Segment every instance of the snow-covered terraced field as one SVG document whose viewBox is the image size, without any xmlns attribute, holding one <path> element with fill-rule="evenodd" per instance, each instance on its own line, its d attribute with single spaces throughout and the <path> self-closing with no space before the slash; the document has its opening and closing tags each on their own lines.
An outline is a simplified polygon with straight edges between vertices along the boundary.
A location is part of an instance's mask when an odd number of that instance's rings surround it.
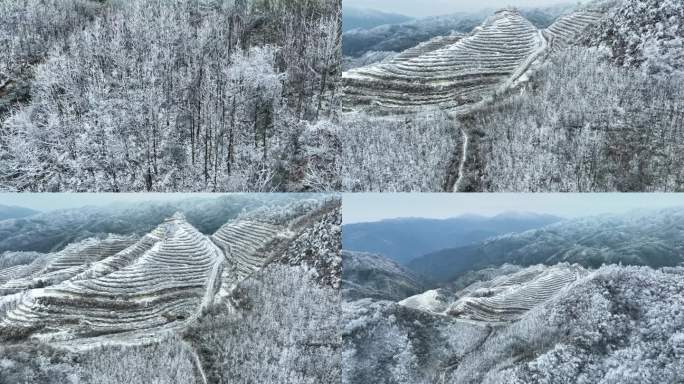
<svg viewBox="0 0 684 384">
<path fill-rule="evenodd" d="M 556 43 L 552 49 L 563 47 L 576 38 L 581 31 L 593 22 L 598 21 L 602 14 L 594 11 L 580 11 L 561 18 L 546 31 L 539 30 L 515 10 L 501 10 L 468 35 L 464 36 L 459 35 L 438 37 L 400 54 L 391 61 L 350 70 L 343 74 L 344 96 L 343 103 L 347 111 L 363 110 L 385 114 L 398 114 L 415 112 L 426 106 L 434 106 L 456 113 L 467 113 L 473 105 L 492 97 L 497 92 L 507 89 L 525 74 L 549 49 L 549 39 Z"/>
<path fill-rule="evenodd" d="M 356 69 L 346 72 L 343 76 L 345 87 L 345 105 L 369 106 L 390 111 L 401 112 L 430 105 L 451 109 L 479 101 L 486 95 L 493 92 L 502 84 L 532 55 L 543 46 L 543 38 L 536 28 L 518 13 L 506 10 L 497 13 L 469 36 L 440 37 L 406 52 L 389 62 Z"/>
<path fill-rule="evenodd" d="M 277 234 L 284 230 L 282 228 L 272 224 L 250 220 L 243 220 L 230 223 L 223 226 L 212 236 L 212 240 L 221 248 L 223 249 L 230 267 L 234 268 L 236 272 L 235 278 L 239 280 L 243 279 L 264 265 L 269 255 L 264 248 L 273 241 Z M 228 273 L 229 268 L 226 268 L 226 273 Z"/>
<path fill-rule="evenodd" d="M 187 319 L 195 313 L 202 304 L 212 273 L 216 274 L 223 258 L 220 252 L 208 238 L 199 232 L 180 216 L 174 216 L 133 246 L 101 260 L 95 265 L 86 264 L 69 266 L 76 261 L 72 259 L 58 263 L 70 270 L 78 269 L 81 273 L 62 283 L 28 291 L 14 309 L 7 312 L 0 323 L 0 333 L 11 328 L 37 329 L 47 340 L 56 340 L 82 336 L 94 336 L 136 330 L 143 330 L 158 327 L 174 321 Z M 85 278 L 90 272 L 91 278 Z M 104 246 L 97 249 L 109 248 Z"/>
<path fill-rule="evenodd" d="M 596 23 L 604 16 L 604 13 L 596 10 L 581 10 L 562 16 L 556 20 L 553 24 L 543 31 L 545 37 L 549 42 L 551 50 L 556 51 L 563 49 L 576 42 L 587 28 Z"/>
<path fill-rule="evenodd" d="M 509 275 L 500 276 L 486 283 L 478 283 L 465 289 L 457 294 L 460 298 L 449 307 L 447 314 L 469 320 L 489 322 L 503 322 L 517 320 L 528 311 L 534 307 L 548 300 L 566 286 L 587 275 L 588 271 L 577 265 L 560 264 L 552 267 L 542 266 L 531 267 L 516 273 Z"/>
<path fill-rule="evenodd" d="M 92 263 L 99 261 L 117 253 L 135 242 L 135 237 L 125 236 L 109 235 L 109 237 L 103 240 L 91 238 L 68 246 L 60 252 L 43 255 L 30 264 L 17 266 L 6 269 L 0 271 L 0 295 L 16 293 L 30 288 L 41 287 L 56 284 L 71 278 L 86 269 Z"/>
<path fill-rule="evenodd" d="M 0 338 L 17 338 L 30 337 L 76 349 L 107 343 L 146 343 L 162 333 L 186 327 L 239 282 L 287 250 L 286 244 L 293 239 L 300 229 L 296 224 L 322 207 L 313 207 L 278 225 L 255 218 L 231 220 L 210 237 L 201 233 L 185 220 L 182 214 L 175 215 L 141 238 L 110 235 L 104 239 L 90 239 L 67 247 L 59 252 L 41 255 L 31 264 L 0 270 L 0 282 L 4 295 L 0 295 Z"/>
</svg>

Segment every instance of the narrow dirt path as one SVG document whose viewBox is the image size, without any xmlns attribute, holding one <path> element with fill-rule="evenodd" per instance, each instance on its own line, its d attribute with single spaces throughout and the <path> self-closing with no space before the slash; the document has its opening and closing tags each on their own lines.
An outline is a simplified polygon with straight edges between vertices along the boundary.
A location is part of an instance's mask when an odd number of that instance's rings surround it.
<svg viewBox="0 0 684 384">
<path fill-rule="evenodd" d="M 515 87 L 519 79 L 529 71 L 538 62 L 545 59 L 544 55 L 549 49 L 549 43 L 540 29 L 538 32 L 539 45 L 537 49 L 525 59 L 504 83 L 495 91 L 493 95 L 467 108 L 451 114 L 454 121 L 465 119 L 471 116 L 476 112 L 485 108 L 493 103 L 495 95 L 506 92 Z M 463 137 L 460 153 L 460 161 L 456 161 L 456 157 L 451 161 L 447 170 L 447 174 L 444 189 L 445 192 L 466 192 L 467 186 L 463 184 L 465 179 L 467 170 L 466 167 L 470 154 L 472 137 L 468 132 L 467 127 L 460 129 Z"/>
<path fill-rule="evenodd" d="M 208 384 L 208 381 L 206 375 L 202 366 L 201 361 L 198 355 L 195 350 L 187 341 L 183 340 L 183 345 L 185 346 L 192 356 L 194 361 L 195 368 L 197 371 L 201 379 L 201 384 Z"/>
<path fill-rule="evenodd" d="M 465 170 L 465 166 L 468 156 L 470 138 L 466 130 L 462 129 L 461 128 L 461 132 L 463 137 L 463 142 L 461 151 L 462 155 L 458 171 L 458 177 L 452 188 L 452 192 L 458 192 L 462 191 L 462 185 L 464 177 Z"/>
</svg>

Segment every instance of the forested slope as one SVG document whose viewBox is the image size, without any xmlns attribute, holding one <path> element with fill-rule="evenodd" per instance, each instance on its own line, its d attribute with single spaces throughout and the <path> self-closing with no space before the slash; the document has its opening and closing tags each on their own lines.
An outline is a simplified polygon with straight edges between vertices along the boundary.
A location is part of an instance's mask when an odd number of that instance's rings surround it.
<svg viewBox="0 0 684 384">
<path fill-rule="evenodd" d="M 536 267 L 482 282 L 480 292 L 466 299 L 471 305 L 466 312 L 454 312 L 449 316 L 386 301 L 374 302 L 367 300 L 344 303 L 345 328 L 343 337 L 345 345 L 343 383 L 417 383 L 454 382 L 471 384 L 535 383 L 646 383 L 679 382 L 684 375 L 682 368 L 684 338 L 680 330 L 684 324 L 681 307 L 684 303 L 681 267 L 656 270 L 644 267 L 605 266 L 564 281 L 560 273 L 571 266 Z M 499 322 L 499 315 L 511 311 L 520 313 L 515 321 Z M 475 314 L 487 314 L 487 318 L 467 319 Z M 486 291 L 502 289 L 488 297 Z M 501 302 L 500 292 L 510 296 Z M 541 292 L 551 286 L 558 290 Z M 550 280 L 543 283 L 535 278 Z M 496 314 L 492 323 L 490 314 Z"/>
<path fill-rule="evenodd" d="M 21 101 L 19 108 L 1 117 L 0 154 L 0 189 L 26 191 L 147 191 L 212 190 L 216 191 L 329 189 L 337 182 L 329 167 L 338 153 L 328 121 L 336 107 L 336 77 L 340 70 L 340 5 L 338 0 L 288 1 L 235 0 L 213 1 L 202 0 L 144 1 L 113 0 L 95 4 L 79 0 L 57 2 L 33 0 L 25 2 L 1 2 L 2 44 L 11 48 L 12 55 L 1 65 L 0 96 L 30 85 L 30 90 L 6 101 Z"/>
</svg>

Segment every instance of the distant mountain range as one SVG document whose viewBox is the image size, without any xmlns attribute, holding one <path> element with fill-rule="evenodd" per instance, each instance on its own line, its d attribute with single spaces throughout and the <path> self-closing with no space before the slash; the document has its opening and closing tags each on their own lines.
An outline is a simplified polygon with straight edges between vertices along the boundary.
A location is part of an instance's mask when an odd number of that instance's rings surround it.
<svg viewBox="0 0 684 384">
<path fill-rule="evenodd" d="M 574 263 L 595 269 L 603 264 L 621 264 L 649 266 L 655 268 L 667 266 L 675 266 L 684 262 L 684 208 L 622 215 L 605 215 L 564 221 L 521 233 L 504 235 L 489 239 L 481 243 L 441 250 L 410 261 L 406 266 L 415 273 L 428 277 L 436 284 L 454 280 L 466 272 L 508 263 L 524 266 L 539 264 L 553 265 L 564 262 Z"/>
<path fill-rule="evenodd" d="M 188 222 L 202 233 L 213 233 L 228 220 L 235 218 L 245 209 L 254 209 L 264 205 L 280 203 L 295 199 L 290 195 L 273 195 L 269 197 L 252 195 L 235 195 L 215 198 L 193 199 L 175 202 L 119 203 L 110 206 L 69 209 L 37 214 L 27 217 L 0 221 L 0 253 L 7 251 L 24 251 L 55 252 L 64 248 L 67 244 L 77 242 L 87 238 L 109 234 L 127 235 L 131 234 L 141 236 L 155 228 L 159 223 L 176 212 L 180 212 L 184 214 Z"/>
<path fill-rule="evenodd" d="M 0 205 L 0 220 L 5 220 L 9 219 L 22 218 L 34 215 L 40 212 L 27 208 L 23 207 L 13 206 Z"/>
<path fill-rule="evenodd" d="M 413 18 L 400 14 L 390 13 L 369 9 L 362 9 L 351 7 L 343 7 L 343 32 L 359 28 L 362 29 L 367 29 L 376 27 L 380 25 L 402 23 L 410 20 Z"/>
<path fill-rule="evenodd" d="M 420 256 L 443 249 L 463 246 L 476 243 L 491 237 L 507 233 L 520 232 L 545 226 L 563 220 L 558 217 L 549 215 L 512 213 L 505 213 L 492 217 L 471 215 L 442 220 L 435 219 L 409 218 L 385 220 L 377 222 L 352 224 L 344 225 L 342 233 L 343 248 L 347 250 L 380 254 L 400 263 L 407 263 Z"/>
</svg>

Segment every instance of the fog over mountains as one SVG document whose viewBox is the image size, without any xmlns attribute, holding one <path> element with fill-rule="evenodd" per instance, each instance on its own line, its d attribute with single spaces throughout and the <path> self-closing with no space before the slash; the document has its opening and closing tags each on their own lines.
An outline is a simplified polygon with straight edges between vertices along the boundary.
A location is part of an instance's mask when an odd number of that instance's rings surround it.
<svg viewBox="0 0 684 384">
<path fill-rule="evenodd" d="M 27 217 L 39 213 L 37 211 L 23 207 L 12 206 L 0 205 L 0 220 L 14 219 Z"/>
<path fill-rule="evenodd" d="M 348 7 L 343 4 L 343 32 L 355 29 L 367 29 L 376 27 L 381 25 L 401 23 L 411 20 L 411 17 L 395 13 L 391 13 L 368 9 Z"/>
</svg>

